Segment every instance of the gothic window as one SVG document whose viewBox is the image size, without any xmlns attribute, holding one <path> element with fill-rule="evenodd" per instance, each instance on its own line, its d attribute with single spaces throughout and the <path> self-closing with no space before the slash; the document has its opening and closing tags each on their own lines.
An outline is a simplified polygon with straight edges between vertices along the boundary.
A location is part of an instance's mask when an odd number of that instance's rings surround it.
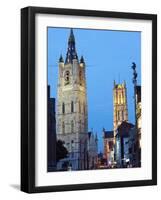
<svg viewBox="0 0 161 200">
<path fill-rule="evenodd" d="M 123 104 L 125 99 L 123 98 L 125 98 L 123 89 L 122 92 L 122 102 Z"/>
<path fill-rule="evenodd" d="M 118 121 L 120 121 L 120 114 L 118 110 Z"/>
<path fill-rule="evenodd" d="M 72 100 L 71 105 L 71 111 L 73 114 L 74 110 L 74 102 Z"/>
<path fill-rule="evenodd" d="M 65 111 L 65 105 L 63 101 L 62 106 L 62 112 L 64 115 Z"/>
<path fill-rule="evenodd" d="M 123 111 L 122 110 L 119 112 L 120 118 L 121 122 L 123 120 L 122 115 Z"/>
<path fill-rule="evenodd" d="M 121 104 L 121 94 L 119 94 L 119 104 Z"/>
<path fill-rule="evenodd" d="M 79 74 L 80 85 L 82 85 L 82 71 L 80 71 Z"/>
<path fill-rule="evenodd" d="M 65 124 L 63 120 L 62 125 L 62 132 L 64 135 L 65 131 Z"/>
<path fill-rule="evenodd" d="M 124 122 L 124 112 L 122 110 L 122 119 Z"/>
<path fill-rule="evenodd" d="M 71 133 L 75 132 L 74 131 L 74 123 L 72 119 L 71 124 Z"/>
</svg>

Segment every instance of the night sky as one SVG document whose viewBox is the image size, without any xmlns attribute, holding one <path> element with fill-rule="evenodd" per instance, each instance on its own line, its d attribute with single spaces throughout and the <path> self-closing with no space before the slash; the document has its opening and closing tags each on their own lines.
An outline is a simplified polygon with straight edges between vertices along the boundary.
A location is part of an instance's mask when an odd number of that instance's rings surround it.
<svg viewBox="0 0 161 200">
<path fill-rule="evenodd" d="M 75 37 L 77 53 L 79 58 L 83 55 L 86 65 L 87 99 L 88 97 L 88 126 L 89 132 L 92 128 L 95 134 L 97 132 L 99 143 L 99 151 L 103 151 L 102 129 L 104 128 L 107 130 L 113 130 L 113 85 L 114 79 L 117 83 L 121 83 L 125 80 L 126 81 L 127 91 L 128 110 L 129 122 L 134 123 L 133 85 L 132 82 L 132 71 L 131 67 L 133 62 L 135 62 L 137 66 L 138 78 L 138 84 L 141 85 L 141 32 L 118 31 L 106 30 L 75 29 L 73 29 Z M 66 28 L 48 28 L 48 83 L 51 87 L 51 96 L 57 98 L 57 89 L 58 67 L 58 61 L 61 53 L 65 61 L 66 54 L 67 50 L 68 38 L 70 33 L 70 29 Z"/>
</svg>

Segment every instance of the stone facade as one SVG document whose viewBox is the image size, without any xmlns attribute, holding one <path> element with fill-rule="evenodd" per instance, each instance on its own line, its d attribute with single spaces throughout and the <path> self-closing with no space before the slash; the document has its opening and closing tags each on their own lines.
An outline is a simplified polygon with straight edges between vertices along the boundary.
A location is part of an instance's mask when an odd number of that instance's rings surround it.
<svg viewBox="0 0 161 200">
<path fill-rule="evenodd" d="M 88 143 L 87 141 L 88 147 L 88 169 L 95 169 L 97 168 L 98 156 L 98 141 L 97 134 L 95 134 L 91 131 L 89 132 L 88 133 Z"/>
<path fill-rule="evenodd" d="M 68 46 L 65 63 L 62 56 L 60 56 L 59 63 L 58 83 L 57 92 L 57 138 L 65 142 L 64 144 L 68 151 L 68 157 L 59 161 L 57 168 L 60 169 L 65 162 L 69 166 L 71 170 L 87 169 L 87 158 L 88 154 L 87 149 L 88 119 L 87 104 L 86 87 L 85 64 L 83 57 L 79 60 L 77 54 L 75 46 L 75 40 L 73 30 L 71 30 L 70 35 L 68 41 Z"/>
</svg>

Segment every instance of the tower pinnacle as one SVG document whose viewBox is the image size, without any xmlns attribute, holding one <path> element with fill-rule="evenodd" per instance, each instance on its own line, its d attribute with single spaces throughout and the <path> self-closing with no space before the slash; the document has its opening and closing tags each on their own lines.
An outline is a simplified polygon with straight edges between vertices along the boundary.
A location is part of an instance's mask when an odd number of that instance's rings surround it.
<svg viewBox="0 0 161 200">
<path fill-rule="evenodd" d="M 81 63 L 86 63 L 84 61 L 84 57 L 82 56 L 81 55 L 80 62 Z"/>
<path fill-rule="evenodd" d="M 61 53 L 59 60 L 59 64 L 61 62 L 65 62 L 64 61 Z"/>
<path fill-rule="evenodd" d="M 68 41 L 68 45 L 66 57 L 65 64 L 67 64 L 72 63 L 73 59 L 78 59 L 78 58 L 75 46 L 75 39 L 73 31 L 73 28 L 72 30 L 71 28 L 69 37 Z"/>
</svg>

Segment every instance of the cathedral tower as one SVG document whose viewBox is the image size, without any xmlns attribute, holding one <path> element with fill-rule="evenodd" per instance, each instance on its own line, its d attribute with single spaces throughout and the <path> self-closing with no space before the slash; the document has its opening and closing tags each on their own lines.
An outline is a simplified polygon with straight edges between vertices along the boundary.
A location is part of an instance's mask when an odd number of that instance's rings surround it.
<svg viewBox="0 0 161 200">
<path fill-rule="evenodd" d="M 128 116 L 127 99 L 127 92 L 125 80 L 124 83 L 120 84 L 116 84 L 114 80 L 113 97 L 113 105 L 114 109 L 113 118 L 114 134 L 114 138 L 115 138 L 117 129 L 120 124 L 124 121 L 128 121 Z"/>
<path fill-rule="evenodd" d="M 75 39 L 74 34 L 71 28 L 68 41 L 68 45 L 65 62 L 62 55 L 60 56 L 59 63 L 58 83 L 57 92 L 57 138 L 64 141 L 66 147 L 69 153 L 67 158 L 60 160 L 58 168 L 62 168 L 64 164 L 65 165 L 70 166 L 72 170 L 86 169 L 87 165 L 87 144 L 88 122 L 87 104 L 86 87 L 85 64 L 83 55 L 80 60 L 78 58 L 75 45 Z"/>
</svg>

